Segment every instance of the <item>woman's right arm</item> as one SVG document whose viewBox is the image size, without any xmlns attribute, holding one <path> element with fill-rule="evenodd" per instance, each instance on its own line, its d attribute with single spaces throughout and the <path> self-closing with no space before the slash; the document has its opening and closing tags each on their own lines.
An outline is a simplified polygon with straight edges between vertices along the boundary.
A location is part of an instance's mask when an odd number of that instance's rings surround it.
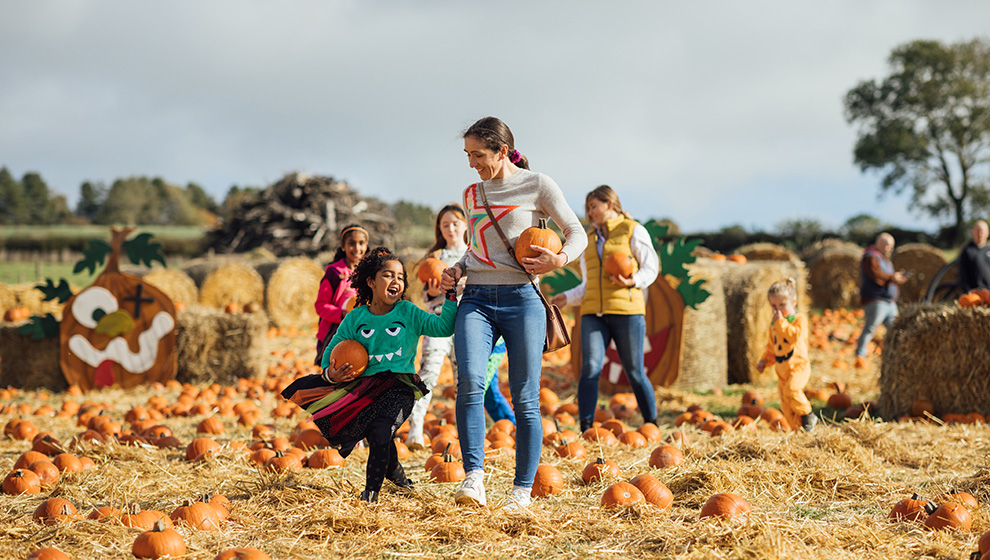
<svg viewBox="0 0 990 560">
<path fill-rule="evenodd" d="M 581 283 L 577 286 L 560 294 L 565 297 L 564 305 L 570 306 L 580 304 L 584 297 L 586 290 L 587 266 L 583 252 L 580 258 Z"/>
</svg>

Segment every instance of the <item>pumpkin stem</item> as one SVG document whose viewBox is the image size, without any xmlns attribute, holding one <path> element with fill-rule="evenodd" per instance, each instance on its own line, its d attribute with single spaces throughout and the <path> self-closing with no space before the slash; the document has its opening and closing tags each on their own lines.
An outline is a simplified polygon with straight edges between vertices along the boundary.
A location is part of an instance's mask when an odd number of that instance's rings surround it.
<svg viewBox="0 0 990 560">
<path fill-rule="evenodd" d="M 538 228 L 541 229 L 547 229 L 548 227 L 548 222 L 546 218 L 540 218 L 538 224 Z"/>
<path fill-rule="evenodd" d="M 139 504 L 135 502 L 136 503 L 131 503 L 127 508 L 127 512 L 131 515 L 135 515 L 140 513 L 141 512 L 141 508 Z"/>
<path fill-rule="evenodd" d="M 911 497 L 912 500 L 916 500 L 916 501 L 920 500 L 920 497 L 918 493 L 913 493 Z"/>
<path fill-rule="evenodd" d="M 924 509 L 928 515 L 930 515 L 934 513 L 938 508 L 937 507 L 933 502 L 930 501 L 925 504 Z"/>
<path fill-rule="evenodd" d="M 151 531 L 156 532 L 160 532 L 165 531 L 166 527 L 162 518 L 158 518 L 155 522 L 151 530 Z"/>
<path fill-rule="evenodd" d="M 111 251 L 107 261 L 105 272 L 119 273 L 119 259 L 122 246 L 128 235 L 137 228 L 131 227 L 126 227 L 121 229 L 111 228 L 112 237 L 111 240 Z"/>
</svg>

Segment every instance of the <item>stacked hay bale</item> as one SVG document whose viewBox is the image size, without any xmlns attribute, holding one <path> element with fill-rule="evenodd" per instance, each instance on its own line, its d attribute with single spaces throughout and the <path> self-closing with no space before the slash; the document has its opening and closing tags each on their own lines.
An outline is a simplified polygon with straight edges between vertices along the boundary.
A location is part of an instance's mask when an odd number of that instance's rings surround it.
<svg viewBox="0 0 990 560">
<path fill-rule="evenodd" d="M 268 285 L 265 292 L 265 307 L 273 323 L 279 328 L 300 327 L 312 327 L 316 325 L 318 318 L 315 311 L 315 304 L 324 269 L 312 259 L 305 257 L 298 257 L 279 262 L 273 267 L 267 264 L 256 268 Z"/>
<path fill-rule="evenodd" d="M 144 281 L 162 291 L 175 303 L 182 303 L 186 305 L 193 305 L 199 302 L 199 291 L 195 283 L 189 275 L 179 269 L 161 268 L 156 268 L 143 275 Z"/>
<path fill-rule="evenodd" d="M 17 307 L 17 297 L 15 291 L 8 285 L 0 283 L 0 318 L 8 310 Z"/>
<path fill-rule="evenodd" d="M 803 252 L 802 256 L 807 268 L 811 289 L 812 304 L 817 307 L 828 308 L 851 308 L 859 306 L 860 263 L 864 250 L 857 245 L 836 239 L 827 239 L 813 245 Z"/>
<path fill-rule="evenodd" d="M 264 374 L 266 354 L 264 343 L 267 329 L 267 319 L 264 315 L 243 313 L 232 314 L 202 306 L 191 306 L 177 313 L 177 330 L 178 368 L 176 378 L 181 382 L 234 384 L 238 378 L 256 378 Z"/>
<path fill-rule="evenodd" d="M 5 324 L 0 326 L 0 387 L 15 387 L 26 390 L 47 389 L 54 391 L 62 391 L 68 388 L 68 384 L 61 370 L 59 360 L 59 341 L 57 337 L 34 340 L 17 332 L 21 324 Z"/>
<path fill-rule="evenodd" d="M 63 305 L 56 300 L 44 301 L 44 295 L 40 290 L 36 289 L 37 283 L 29 283 L 27 284 L 18 284 L 10 287 L 13 291 L 17 301 L 17 305 L 28 308 L 32 316 L 37 315 L 42 316 L 50 312 L 56 319 L 61 320 Z M 76 293 L 80 290 L 75 287 L 70 287 L 72 293 Z"/>
<path fill-rule="evenodd" d="M 235 303 L 242 307 L 249 302 L 256 302 L 260 304 L 264 301 L 264 281 L 258 272 L 252 267 L 237 261 L 228 262 L 212 262 L 198 263 L 184 269 L 200 288 L 200 303 L 207 307 L 221 309 L 230 303 Z"/>
<path fill-rule="evenodd" d="M 990 338 L 990 307 L 961 308 L 954 305 L 939 305 L 923 304 L 902 306 L 898 318 L 885 337 L 880 380 L 880 411 L 885 418 L 894 419 L 910 413 L 912 403 L 918 398 L 927 397 L 933 403 L 936 414 L 979 412 L 984 415 L 990 414 Z"/>
<path fill-rule="evenodd" d="M 896 270 L 904 270 L 910 273 L 907 280 L 900 288 L 899 302 L 918 302 L 923 300 L 930 284 L 940 269 L 948 263 L 942 251 L 928 244 L 915 243 L 901 246 L 896 248 L 892 256 L 893 265 Z"/>
<path fill-rule="evenodd" d="M 697 263 L 688 267 L 693 281 L 704 280 L 703 288 L 712 294 L 694 309 L 688 307 L 684 309 L 682 358 L 679 377 L 673 388 L 683 391 L 700 391 L 724 387 L 728 380 L 728 362 L 727 339 L 720 334 L 726 332 L 727 325 L 725 295 L 722 280 L 717 270 L 705 264 Z"/>
<path fill-rule="evenodd" d="M 721 281 L 724 291 L 727 331 L 728 377 L 729 383 L 770 383 L 776 376 L 770 367 L 761 374 L 755 368 L 766 347 L 771 319 L 771 313 L 766 294 L 773 283 L 793 277 L 797 283 L 798 297 L 798 312 L 807 312 L 807 298 L 801 296 L 808 291 L 807 274 L 801 262 L 765 261 L 753 261 L 746 264 L 706 260 L 704 262 Z"/>
<path fill-rule="evenodd" d="M 770 243 L 761 242 L 741 246 L 734 252 L 746 257 L 748 261 L 781 261 L 795 263 L 801 262 L 799 257 L 792 251 L 781 245 Z"/>
</svg>

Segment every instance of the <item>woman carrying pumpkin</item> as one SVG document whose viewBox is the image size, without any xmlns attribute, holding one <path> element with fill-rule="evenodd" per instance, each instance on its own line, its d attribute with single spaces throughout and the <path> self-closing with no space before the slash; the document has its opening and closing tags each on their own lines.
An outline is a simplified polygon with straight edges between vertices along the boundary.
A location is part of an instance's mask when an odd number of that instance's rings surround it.
<svg viewBox="0 0 990 560">
<path fill-rule="evenodd" d="M 421 448 L 424 443 L 423 430 L 425 415 L 432 398 L 432 392 L 436 386 L 445 355 L 449 357 L 456 373 L 456 360 L 453 350 L 453 337 L 423 337 L 419 375 L 424 384 L 431 393 L 423 396 L 415 404 L 409 419 L 409 429 L 405 443 L 412 449 Z M 435 242 L 426 255 L 427 259 L 438 259 L 446 268 L 458 262 L 467 250 L 467 221 L 463 208 L 458 204 L 450 204 L 440 209 L 435 222 Z M 489 383 L 485 395 L 485 407 L 494 420 L 506 418 L 516 422 L 511 407 L 502 393 L 496 390 L 497 381 L 494 386 Z M 440 278 L 431 276 L 424 284 L 423 300 L 427 311 L 439 315 L 444 301 L 444 293 L 440 288 Z M 495 373 L 504 356 L 504 344 L 501 353 L 494 352 L 489 364 L 489 380 L 494 366 Z M 456 287 L 457 297 L 462 295 L 466 277 L 462 277 Z M 432 264 L 424 260 L 424 265 Z"/>
<path fill-rule="evenodd" d="M 413 487 L 398 460 L 394 439 L 396 431 L 409 415 L 414 402 L 428 392 L 413 368 L 420 336 L 448 337 L 453 333 L 457 304 L 453 289 L 449 293 L 439 316 L 426 312 L 405 299 L 406 281 L 403 265 L 396 255 L 383 246 L 370 252 L 356 267 L 352 276 L 358 306 L 345 316 L 322 357 L 323 374 L 299 378 L 282 392 L 283 396 L 305 408 L 326 439 L 346 457 L 362 439 L 367 439 L 369 450 L 365 489 L 361 496 L 362 501 L 375 502 L 385 478 L 404 488 Z M 366 367 L 359 368 L 357 360 L 340 363 L 331 357 L 336 346 L 344 341 L 356 341 L 366 349 Z"/>
<path fill-rule="evenodd" d="M 796 281 L 791 277 L 784 281 L 779 281 L 772 284 L 768 291 L 768 300 L 772 309 L 772 319 L 766 351 L 755 367 L 762 373 L 766 367 L 772 365 L 778 378 L 778 389 L 781 405 L 781 410 L 791 430 L 802 428 L 807 431 L 812 430 L 817 423 L 817 417 L 813 414 L 811 405 L 804 393 L 804 388 L 810 377 L 810 363 L 808 355 L 808 324 L 805 315 L 796 313 L 797 296 Z"/>
<path fill-rule="evenodd" d="M 368 232 L 359 225 L 353 224 L 345 227 L 340 234 L 340 244 L 320 283 L 315 306 L 318 317 L 317 342 L 315 364 L 320 365 L 328 341 L 332 337 L 347 311 L 347 304 L 355 295 L 355 290 L 351 287 L 350 278 L 351 273 L 363 257 L 367 249 L 369 240 Z"/>
<path fill-rule="evenodd" d="M 470 167 L 476 170 L 481 180 L 464 190 L 464 206 L 468 214 L 470 244 L 462 260 L 443 272 L 441 289 L 450 290 L 465 273 L 468 277 L 456 321 L 454 342 L 458 365 L 456 415 L 466 477 L 455 497 L 457 504 L 486 505 L 483 475 L 485 424 L 483 402 L 488 360 L 499 336 L 505 340 L 509 366 L 509 384 L 516 420 L 516 470 L 507 507 L 525 507 L 531 502 L 530 494 L 542 447 L 542 426 L 538 396 L 543 347 L 546 329 L 546 312 L 532 275 L 544 274 L 566 264 L 584 250 L 586 239 L 576 215 L 566 202 L 559 186 L 548 176 L 530 171 L 527 160 L 514 147 L 514 139 L 507 125 L 493 116 L 476 121 L 462 135 Z M 525 232 L 547 218 L 552 218 L 565 233 L 566 241 L 559 253 L 533 244 L 528 247 L 537 255 L 516 260 L 511 245 Z"/>
<path fill-rule="evenodd" d="M 656 423 L 656 403 L 654 389 L 644 369 L 644 343 L 646 332 L 644 289 L 654 282 L 659 272 L 659 259 L 647 229 L 623 211 L 617 194 L 610 186 L 602 185 L 588 193 L 585 204 L 586 216 L 593 227 L 588 231 L 588 245 L 580 260 L 582 284 L 554 297 L 553 303 L 560 306 L 580 304 L 582 365 L 578 389 L 579 420 L 582 432 L 592 427 L 599 396 L 599 380 L 607 346 L 613 341 L 645 422 Z"/>
</svg>

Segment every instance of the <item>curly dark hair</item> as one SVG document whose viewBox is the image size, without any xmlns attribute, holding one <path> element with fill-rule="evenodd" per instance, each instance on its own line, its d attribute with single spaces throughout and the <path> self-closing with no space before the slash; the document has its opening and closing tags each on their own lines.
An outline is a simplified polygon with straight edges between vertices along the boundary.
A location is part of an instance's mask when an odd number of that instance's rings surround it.
<svg viewBox="0 0 990 560">
<path fill-rule="evenodd" d="M 404 266 L 400 258 L 387 247 L 379 246 L 367 252 L 356 267 L 350 278 L 351 286 L 355 288 L 357 293 L 354 305 L 367 305 L 371 303 L 373 296 L 373 290 L 368 284 L 369 279 L 373 281 L 378 272 L 382 269 L 387 261 L 398 261 L 405 271 Z M 406 291 L 409 283 L 404 279 L 400 299 L 406 299 Z"/>
</svg>

